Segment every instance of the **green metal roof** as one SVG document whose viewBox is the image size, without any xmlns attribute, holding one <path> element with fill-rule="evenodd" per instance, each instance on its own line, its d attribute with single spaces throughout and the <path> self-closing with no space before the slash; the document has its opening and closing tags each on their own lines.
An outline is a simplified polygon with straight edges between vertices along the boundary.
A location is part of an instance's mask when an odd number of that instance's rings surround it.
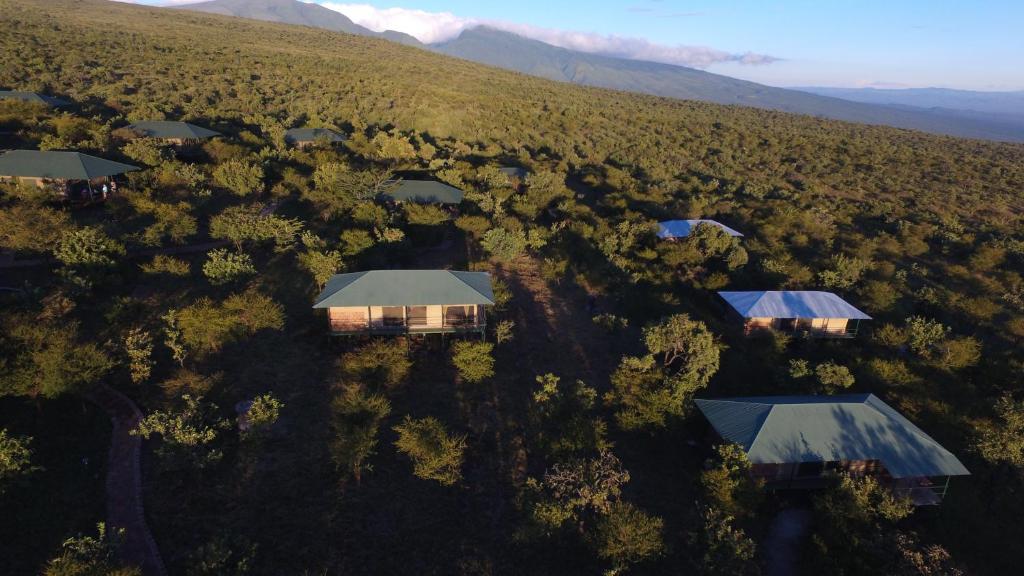
<svg viewBox="0 0 1024 576">
<path fill-rule="evenodd" d="M 485 272 L 474 272 L 439 270 L 374 270 L 334 275 L 315 301 L 314 308 L 365 306 L 400 306 L 494 304 L 490 275 Z"/>
<path fill-rule="evenodd" d="M 64 106 L 70 104 L 66 100 L 36 93 L 19 91 L 0 91 L 0 99 L 13 99 L 42 104 L 55 107 Z"/>
<path fill-rule="evenodd" d="M 462 202 L 465 194 L 462 190 L 441 182 L 424 180 L 402 180 L 391 191 L 383 193 L 384 197 L 397 202 L 411 202 L 425 204 L 458 204 Z"/>
<path fill-rule="evenodd" d="M 772 464 L 850 460 L 879 460 L 893 478 L 968 475 L 968 471 L 958 459 L 915 425 L 871 393 L 831 396 L 780 396 L 695 400 L 697 405 L 723 439 L 740 445 L 754 464 Z"/>
<path fill-rule="evenodd" d="M 120 174 L 140 169 L 134 166 L 104 159 L 77 152 L 59 151 L 13 150 L 0 157 L 0 176 L 53 179 L 58 180 L 84 180 Z"/>
<path fill-rule="evenodd" d="M 140 121 L 129 125 L 128 128 L 149 137 L 165 139 L 202 139 L 220 136 L 220 133 L 212 130 L 181 121 Z"/>
<path fill-rule="evenodd" d="M 324 139 L 333 143 L 346 141 L 344 136 L 330 129 L 324 128 L 296 128 L 287 130 L 285 134 L 286 141 L 291 143 L 300 142 L 310 142 Z"/>
</svg>

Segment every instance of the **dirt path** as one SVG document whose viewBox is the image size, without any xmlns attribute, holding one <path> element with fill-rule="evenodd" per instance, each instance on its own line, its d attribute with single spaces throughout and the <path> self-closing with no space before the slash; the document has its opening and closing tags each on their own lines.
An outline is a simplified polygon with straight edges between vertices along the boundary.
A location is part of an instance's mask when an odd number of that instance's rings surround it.
<svg viewBox="0 0 1024 576">
<path fill-rule="evenodd" d="M 106 385 L 101 385 L 88 395 L 89 400 L 101 407 L 111 419 L 113 427 L 106 483 L 107 509 L 107 526 L 113 530 L 124 529 L 121 553 L 125 561 L 140 568 L 144 576 L 166 576 L 166 570 L 159 552 L 145 519 L 141 486 L 141 438 L 129 433 L 141 419 L 141 412 L 129 398 Z"/>
<path fill-rule="evenodd" d="M 769 529 L 769 533 L 763 544 L 763 548 L 766 552 L 767 560 L 766 576 L 792 576 L 798 574 L 798 562 L 800 549 L 810 524 L 811 514 L 809 510 L 797 508 L 788 508 L 780 511 L 773 520 Z"/>
</svg>

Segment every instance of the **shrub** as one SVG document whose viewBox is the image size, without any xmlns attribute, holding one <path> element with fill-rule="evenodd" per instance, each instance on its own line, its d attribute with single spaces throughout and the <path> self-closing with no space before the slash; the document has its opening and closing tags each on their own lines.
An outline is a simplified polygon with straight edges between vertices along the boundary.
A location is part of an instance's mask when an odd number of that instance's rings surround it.
<svg viewBox="0 0 1024 576">
<path fill-rule="evenodd" d="M 239 196 L 245 196 L 262 190 L 264 173 L 262 166 L 245 160 L 233 159 L 219 165 L 214 171 L 214 178 L 218 183 Z"/>
</svg>

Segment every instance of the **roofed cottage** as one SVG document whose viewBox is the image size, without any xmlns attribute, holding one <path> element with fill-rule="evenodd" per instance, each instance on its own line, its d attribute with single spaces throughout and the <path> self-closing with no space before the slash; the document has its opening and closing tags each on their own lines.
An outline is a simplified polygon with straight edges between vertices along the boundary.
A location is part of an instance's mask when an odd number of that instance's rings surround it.
<svg viewBox="0 0 1024 576">
<path fill-rule="evenodd" d="M 16 91 L 5 91 L 0 91 L 0 100 L 18 100 L 53 107 L 67 106 L 69 102 L 59 98 L 32 92 Z"/>
<path fill-rule="evenodd" d="M 730 236 L 737 237 L 743 237 L 743 234 L 725 225 L 714 220 L 704 219 L 691 219 L 689 220 L 672 220 L 659 222 L 658 237 L 664 239 L 675 239 L 688 237 L 698 226 L 703 225 L 718 227 Z"/>
<path fill-rule="evenodd" d="M 314 308 L 327 309 L 331 332 L 336 335 L 428 333 L 454 333 L 477 332 L 482 334 L 486 326 L 485 306 L 495 303 L 489 273 L 442 270 L 374 270 L 361 272 L 339 274 L 332 277 L 314 303 Z"/>
<path fill-rule="evenodd" d="M 42 187 L 55 184 L 61 194 L 69 197 L 77 194 L 88 195 L 91 199 L 95 194 L 94 186 L 107 182 L 114 176 L 139 169 L 134 166 L 100 158 L 78 152 L 59 151 L 14 150 L 0 156 L 0 180 L 6 179 L 29 183 Z"/>
<path fill-rule="evenodd" d="M 181 121 L 161 121 L 141 121 L 128 125 L 129 129 L 143 136 L 163 140 L 175 145 L 183 145 L 187 143 L 214 137 L 222 135 L 220 133 L 212 130 Z"/>
<path fill-rule="evenodd" d="M 286 143 L 290 144 L 299 148 L 304 148 L 322 142 L 329 144 L 344 142 L 346 138 L 341 134 L 333 130 L 326 128 L 294 128 L 286 131 L 284 136 Z"/>
<path fill-rule="evenodd" d="M 390 190 L 382 194 L 385 198 L 394 202 L 408 202 L 424 204 L 446 204 L 453 205 L 461 203 L 464 197 L 464 191 L 441 182 L 428 180 L 401 180 Z"/>
<path fill-rule="evenodd" d="M 770 329 L 786 332 L 791 332 L 820 337 L 847 338 L 855 336 L 861 320 L 870 320 L 871 318 L 833 293 L 817 291 L 765 291 L 739 292 L 723 291 L 718 294 L 743 318 L 745 333 Z"/>
<path fill-rule="evenodd" d="M 949 477 L 971 474 L 956 457 L 906 418 L 872 394 L 851 394 L 831 396 L 779 396 L 711 399 L 699 399 L 695 401 L 720 438 L 743 448 L 752 464 L 752 474 L 765 480 L 768 488 L 809 488 L 821 486 L 821 477 L 829 471 L 842 472 L 855 476 L 873 475 L 895 490 L 904 492 L 919 504 L 937 504 L 945 493 Z"/>
</svg>

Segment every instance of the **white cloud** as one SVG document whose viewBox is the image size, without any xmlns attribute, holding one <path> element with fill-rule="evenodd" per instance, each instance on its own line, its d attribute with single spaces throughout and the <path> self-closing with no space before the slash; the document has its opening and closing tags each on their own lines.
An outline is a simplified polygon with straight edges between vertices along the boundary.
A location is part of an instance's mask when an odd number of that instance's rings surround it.
<svg viewBox="0 0 1024 576">
<path fill-rule="evenodd" d="M 645 60 L 701 68 L 723 62 L 735 62 L 748 65 L 768 64 L 779 59 L 767 55 L 748 53 L 737 54 L 708 47 L 660 44 L 639 38 L 552 29 L 503 21 L 461 17 L 448 12 L 434 12 L 396 7 L 380 8 L 367 4 L 323 2 L 323 6 L 344 14 L 358 24 L 375 31 L 393 30 L 409 34 L 428 44 L 449 40 L 456 37 L 465 29 L 485 25 L 568 49 L 638 60 Z"/>
</svg>

